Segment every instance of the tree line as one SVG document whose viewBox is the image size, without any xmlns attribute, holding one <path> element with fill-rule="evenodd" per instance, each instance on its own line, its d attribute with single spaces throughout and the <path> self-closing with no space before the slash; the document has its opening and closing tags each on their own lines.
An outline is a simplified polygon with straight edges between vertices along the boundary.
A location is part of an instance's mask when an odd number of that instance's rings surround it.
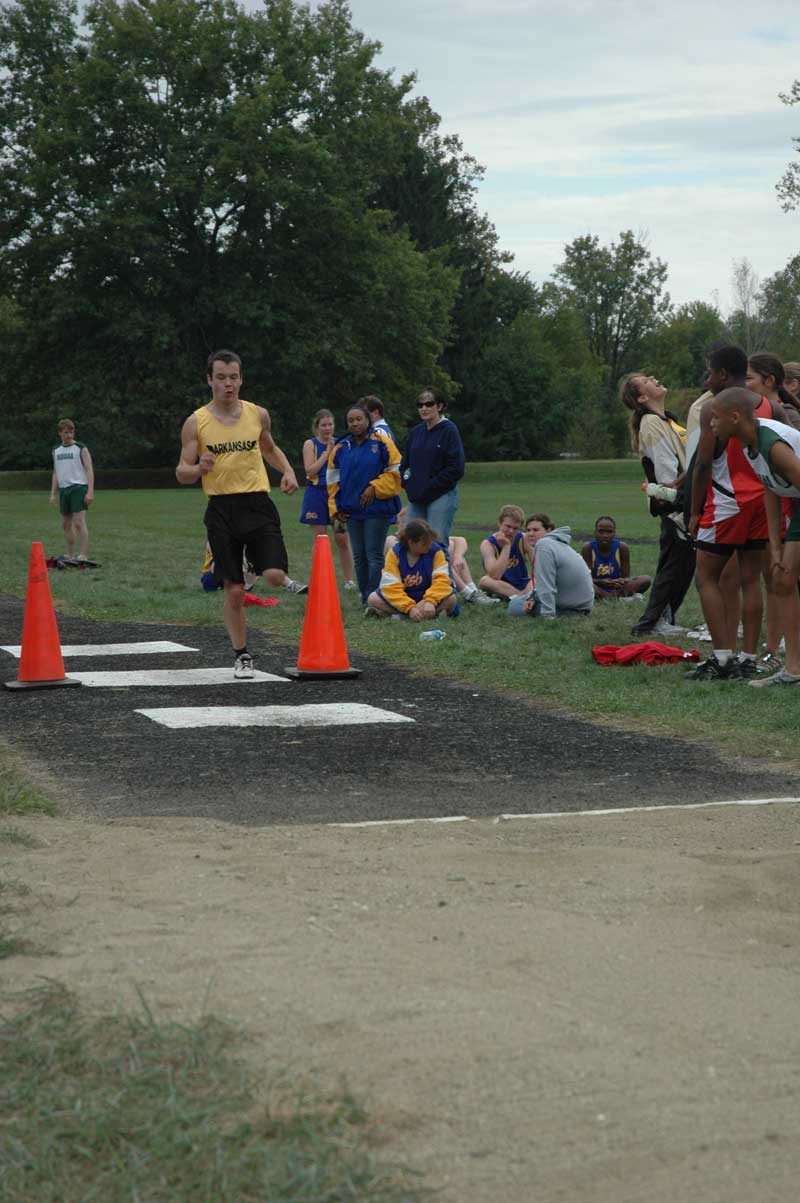
<svg viewBox="0 0 800 1203">
<path fill-rule="evenodd" d="M 800 256 L 760 286 L 745 263 L 739 305 L 727 318 L 703 301 L 675 307 L 666 291 L 667 267 L 632 230 L 605 246 L 592 234 L 573 239 L 550 280 L 541 286 L 514 271 L 476 197 L 482 170 L 454 135 L 444 135 L 427 99 L 412 96 L 413 78 L 377 68 L 378 44 L 353 27 L 345 0 L 332 0 L 313 10 L 292 0 L 266 0 L 258 11 L 246 11 L 233 0 L 95 0 L 80 13 L 76 0 L 15 0 L 0 7 L 0 339 L 6 351 L 5 428 L 0 469 L 37 468 L 47 461 L 58 416 L 71 415 L 98 462 L 109 467 L 162 465 L 175 459 L 181 419 L 208 396 L 203 368 L 210 349 L 233 346 L 245 360 L 245 397 L 269 407 L 278 441 L 292 456 L 320 404 L 340 412 L 362 393 L 378 393 L 399 436 L 414 416 L 413 399 L 425 383 L 445 390 L 472 460 L 546 458 L 568 450 L 595 457 L 625 452 L 625 424 L 614 396 L 618 376 L 645 363 L 671 387 L 700 387 L 707 345 L 728 335 L 797 359 L 800 354 L 800 311 L 795 284 Z M 790 206 L 797 197 L 797 178 L 789 169 L 780 199 Z"/>
</svg>

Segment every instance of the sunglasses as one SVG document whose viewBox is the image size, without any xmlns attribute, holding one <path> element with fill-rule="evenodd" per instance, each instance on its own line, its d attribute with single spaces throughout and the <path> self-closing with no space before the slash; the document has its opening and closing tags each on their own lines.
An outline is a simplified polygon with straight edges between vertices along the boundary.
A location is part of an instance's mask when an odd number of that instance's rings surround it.
<svg viewBox="0 0 800 1203">
<path fill-rule="evenodd" d="M 418 401 L 415 406 L 419 409 L 427 408 L 436 407 L 437 403 L 432 400 L 430 401 Z"/>
</svg>

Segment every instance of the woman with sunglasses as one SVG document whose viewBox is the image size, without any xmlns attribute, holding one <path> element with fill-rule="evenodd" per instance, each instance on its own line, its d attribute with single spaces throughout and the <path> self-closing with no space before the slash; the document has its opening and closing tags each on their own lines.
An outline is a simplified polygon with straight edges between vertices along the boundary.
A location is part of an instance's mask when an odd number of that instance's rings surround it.
<svg viewBox="0 0 800 1203">
<path fill-rule="evenodd" d="M 458 428 L 445 416 L 446 400 L 439 391 L 428 386 L 420 393 L 416 403 L 421 421 L 409 433 L 402 459 L 401 475 L 408 498 L 407 520 L 424 519 L 438 532 L 443 547 L 447 549 L 452 524 L 458 503 L 458 481 L 464 476 L 465 462 L 464 451 Z"/>
</svg>

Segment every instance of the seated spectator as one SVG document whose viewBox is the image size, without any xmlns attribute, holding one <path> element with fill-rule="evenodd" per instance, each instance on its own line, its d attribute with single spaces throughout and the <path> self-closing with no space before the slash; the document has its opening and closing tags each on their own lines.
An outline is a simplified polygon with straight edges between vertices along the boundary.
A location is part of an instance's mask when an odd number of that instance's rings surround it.
<svg viewBox="0 0 800 1203">
<path fill-rule="evenodd" d="M 379 586 L 367 599 L 368 612 L 380 616 L 398 614 L 417 622 L 432 618 L 443 612 L 449 614 L 458 606 L 443 547 L 435 538 L 436 533 L 428 523 L 421 519 L 410 519 L 387 552 Z"/>
<path fill-rule="evenodd" d="M 526 522 L 526 538 L 533 554 L 532 576 L 536 586 L 528 593 L 510 599 L 507 612 L 511 616 L 527 615 L 551 619 L 558 617 L 591 613 L 594 603 L 594 590 L 590 571 L 583 559 L 570 545 L 571 528 L 564 526 L 556 528 L 547 514 L 534 514 Z"/>
<path fill-rule="evenodd" d="M 508 599 L 528 592 L 530 578 L 524 540 L 521 530 L 525 514 L 519 506 L 507 505 L 502 508 L 498 517 L 498 530 L 483 540 L 480 546 L 485 572 L 479 581 L 479 587 L 488 594 Z"/>
<path fill-rule="evenodd" d="M 630 577 L 630 550 L 627 544 L 616 537 L 616 522 L 611 516 L 601 516 L 596 521 L 594 538 L 583 545 L 581 554 L 591 573 L 594 587 L 595 598 L 601 600 L 608 598 L 639 598 L 650 588 L 651 578 L 646 576 Z"/>
<path fill-rule="evenodd" d="M 460 536 L 450 536 L 448 544 L 450 572 L 460 599 L 470 604 L 493 605 L 499 603 L 500 597 L 490 597 L 475 585 L 466 556 L 468 545 L 467 540 Z M 397 515 L 398 535 L 404 529 L 407 507 L 403 507 Z M 384 553 L 386 556 L 397 540 L 397 535 L 388 535 L 385 541 Z M 439 536 L 434 532 L 437 541 Z"/>
</svg>

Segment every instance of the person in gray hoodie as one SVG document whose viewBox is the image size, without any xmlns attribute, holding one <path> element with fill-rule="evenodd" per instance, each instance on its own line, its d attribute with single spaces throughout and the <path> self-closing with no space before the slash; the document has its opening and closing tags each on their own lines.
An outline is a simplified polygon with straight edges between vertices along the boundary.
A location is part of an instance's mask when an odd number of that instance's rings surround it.
<svg viewBox="0 0 800 1203">
<path fill-rule="evenodd" d="M 535 514 L 526 520 L 525 537 L 531 552 L 535 588 L 530 593 L 513 598 L 509 602 L 507 612 L 510 616 L 527 615 L 550 619 L 558 617 L 590 613 L 594 605 L 594 592 L 591 574 L 581 555 L 570 546 L 571 530 L 568 526 L 555 527 L 547 514 Z"/>
</svg>

